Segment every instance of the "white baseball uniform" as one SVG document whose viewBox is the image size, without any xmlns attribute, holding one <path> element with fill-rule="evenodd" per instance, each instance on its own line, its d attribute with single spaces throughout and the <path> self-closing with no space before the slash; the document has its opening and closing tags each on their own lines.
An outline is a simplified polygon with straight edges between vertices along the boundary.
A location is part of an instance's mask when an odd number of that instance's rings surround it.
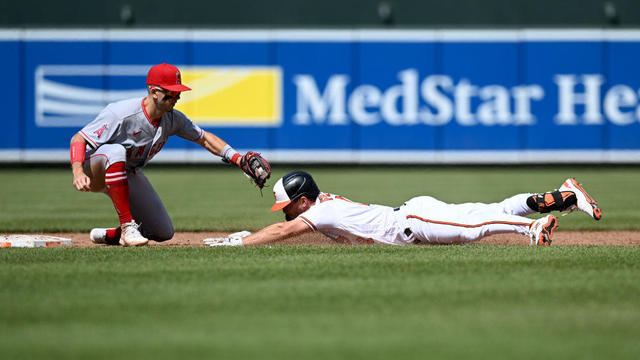
<svg viewBox="0 0 640 360">
<path fill-rule="evenodd" d="M 480 239 L 485 236 L 502 233 L 517 233 L 529 236 L 529 229 L 534 220 L 524 217 L 535 212 L 526 205 L 526 199 L 532 194 L 518 194 L 499 203 L 484 204 L 480 203 L 448 204 L 429 196 L 422 196 L 411 199 L 399 208 L 377 205 L 356 203 L 338 195 L 322 193 L 318 196 L 315 204 L 298 217 L 314 231 L 318 231 L 340 243 L 353 244 L 378 243 L 396 245 L 427 243 L 442 243 L 447 244 L 468 242 Z"/>
<path fill-rule="evenodd" d="M 169 216 L 159 197 L 141 170 L 164 146 L 169 136 L 176 135 L 185 139 L 196 142 L 204 136 L 204 131 L 188 119 L 184 114 L 177 110 L 165 113 L 158 122 L 152 122 L 143 105 L 144 98 L 134 98 L 110 104 L 90 123 L 79 132 L 88 143 L 84 171 L 93 179 L 104 178 L 105 170 L 112 164 L 125 161 L 127 170 L 127 179 L 129 186 L 131 212 L 134 219 L 139 222 L 144 236 L 157 241 L 168 240 L 173 236 L 173 227 Z M 98 176 L 92 176 L 92 172 L 99 172 Z"/>
</svg>

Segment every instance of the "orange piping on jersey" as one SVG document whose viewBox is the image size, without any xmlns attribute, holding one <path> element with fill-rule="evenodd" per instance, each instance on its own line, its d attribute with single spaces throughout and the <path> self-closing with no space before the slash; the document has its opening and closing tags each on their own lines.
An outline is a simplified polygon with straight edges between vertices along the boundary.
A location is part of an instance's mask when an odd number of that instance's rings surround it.
<svg viewBox="0 0 640 360">
<path fill-rule="evenodd" d="M 468 228 L 480 227 L 481 226 L 495 224 L 517 225 L 526 226 L 530 226 L 532 223 L 519 223 L 515 222 L 497 221 L 491 221 L 472 225 L 462 224 L 426 219 L 420 217 L 415 215 L 407 215 L 406 218 L 409 219 L 413 218 L 424 222 L 445 225 L 456 226 Z"/>
<path fill-rule="evenodd" d="M 350 203 L 362 205 L 367 206 L 369 206 L 369 204 L 361 203 L 352 201 L 348 199 L 338 195 L 337 194 L 336 199 L 338 199 L 349 202 Z"/>
<path fill-rule="evenodd" d="M 318 196 L 318 200 L 320 203 L 324 203 L 322 202 L 333 200 L 333 198 L 327 193 L 322 193 Z"/>
<path fill-rule="evenodd" d="M 321 193 L 318 197 L 319 202 L 321 203 L 327 201 L 333 200 L 334 198 L 331 194 L 327 193 Z M 361 203 L 352 201 L 342 196 L 336 195 L 332 195 L 337 199 L 345 201 L 350 203 L 362 205 L 369 206 L 369 204 Z"/>
<path fill-rule="evenodd" d="M 151 125 L 157 128 L 159 125 L 159 121 L 156 122 L 152 121 L 148 114 L 144 105 L 144 99 L 146 98 L 143 98 L 141 104 L 142 109 L 145 116 Z"/>
<path fill-rule="evenodd" d="M 315 232 L 317 232 L 317 228 L 311 221 L 306 218 L 302 216 L 297 216 Z"/>
</svg>

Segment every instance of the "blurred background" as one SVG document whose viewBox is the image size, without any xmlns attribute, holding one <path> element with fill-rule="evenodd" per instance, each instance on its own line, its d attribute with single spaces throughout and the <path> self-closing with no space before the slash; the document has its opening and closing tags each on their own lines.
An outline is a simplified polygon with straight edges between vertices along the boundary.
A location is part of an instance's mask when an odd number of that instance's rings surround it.
<svg viewBox="0 0 640 360">
<path fill-rule="evenodd" d="M 93 3 L 77 0 L 64 0 L 49 3 L 35 0 L 4 3 L 0 18 L 2 26 L 25 27 L 127 27 L 134 28 L 157 27 L 211 28 L 222 27 L 290 27 L 294 28 L 323 27 L 399 27 L 403 28 L 466 27 L 512 28 L 529 27 L 637 27 L 640 23 L 640 3 L 632 0 L 575 0 L 555 1 L 551 0 L 527 1 L 492 0 L 477 1 L 469 0 L 437 1 L 423 0 L 363 0 L 303 2 L 291 0 L 268 2 L 256 0 L 218 1 L 195 0 L 182 2 L 160 0 L 154 1 L 136 0 Z"/>
<path fill-rule="evenodd" d="M 0 135 L 0 163 L 68 163 L 68 139 L 110 102 L 145 95 L 145 75 L 150 66 L 164 61 L 181 67 L 184 82 L 194 90 L 184 94 L 177 108 L 206 130 L 212 131 L 240 150 L 261 150 L 273 163 L 368 164 L 409 163 L 440 164 L 635 164 L 640 162 L 640 1 L 505 1 L 336 1 L 308 2 L 290 1 L 180 2 L 135 0 L 101 3 L 78 1 L 41 1 L 4 2 L 0 14 L 0 65 L 5 70 L 4 83 L 10 90 L 3 96 L 4 128 Z M 160 163 L 220 163 L 197 146 L 173 137 L 153 162 Z"/>
</svg>

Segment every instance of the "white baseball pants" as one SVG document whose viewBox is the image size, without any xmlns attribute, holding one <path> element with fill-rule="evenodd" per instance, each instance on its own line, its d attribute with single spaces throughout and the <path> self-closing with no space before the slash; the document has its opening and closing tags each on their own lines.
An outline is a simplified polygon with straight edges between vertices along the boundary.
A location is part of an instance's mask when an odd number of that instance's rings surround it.
<svg viewBox="0 0 640 360">
<path fill-rule="evenodd" d="M 526 204 L 526 199 L 533 194 L 519 194 L 498 203 L 487 204 L 483 203 L 448 204 L 429 196 L 416 197 L 406 202 L 402 209 L 402 215 L 406 218 L 406 222 L 413 233 L 414 239 L 422 242 L 447 244 L 471 242 L 493 234 L 510 233 L 516 233 L 529 236 L 529 228 L 533 220 L 523 216 L 535 213 Z"/>
</svg>

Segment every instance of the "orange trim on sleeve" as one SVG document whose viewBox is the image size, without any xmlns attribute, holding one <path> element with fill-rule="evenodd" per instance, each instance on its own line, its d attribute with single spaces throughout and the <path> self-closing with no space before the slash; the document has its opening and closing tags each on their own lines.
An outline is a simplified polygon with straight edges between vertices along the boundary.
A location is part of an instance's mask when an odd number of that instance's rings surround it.
<svg viewBox="0 0 640 360">
<path fill-rule="evenodd" d="M 298 218 L 299 218 L 306 224 L 315 232 L 319 231 L 318 230 L 316 226 L 309 220 L 303 216 L 298 216 Z"/>
</svg>

